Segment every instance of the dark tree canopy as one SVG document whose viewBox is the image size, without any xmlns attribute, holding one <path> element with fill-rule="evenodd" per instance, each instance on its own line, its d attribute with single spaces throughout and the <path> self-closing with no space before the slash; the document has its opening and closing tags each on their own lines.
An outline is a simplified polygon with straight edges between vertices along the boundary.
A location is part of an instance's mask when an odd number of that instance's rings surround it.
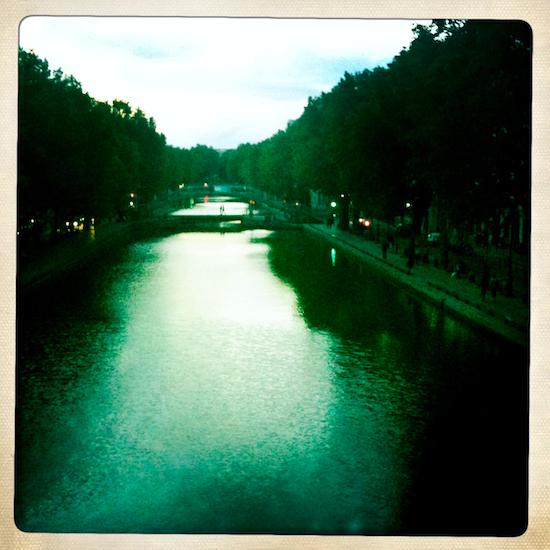
<svg viewBox="0 0 550 550">
<path fill-rule="evenodd" d="M 257 144 L 246 143 L 222 154 L 205 144 L 186 149 L 169 146 L 152 119 L 119 98 L 108 104 L 89 97 L 74 78 L 53 70 L 33 53 L 20 50 L 19 101 L 19 219 L 54 217 L 56 223 L 70 215 L 110 217 L 126 205 L 129 192 L 137 193 L 144 205 L 183 182 L 224 181 L 237 182 L 260 189 L 287 200 L 307 201 L 311 191 L 321 192 L 328 200 L 345 193 L 356 209 L 370 216 L 389 221 L 404 214 L 405 203 L 412 203 L 413 225 L 418 231 L 430 210 L 435 209 L 442 229 L 471 230 L 477 223 L 490 231 L 496 220 L 512 219 L 521 211 L 529 220 L 530 202 L 531 88 L 532 35 L 528 24 L 516 21 L 469 21 L 437 20 L 427 26 L 416 26 L 414 41 L 386 67 L 345 75 L 331 91 L 310 99 L 302 115 L 284 130 Z"/>
<path fill-rule="evenodd" d="M 46 60 L 39 59 L 34 53 L 19 49 L 19 116 L 18 163 L 19 225 L 23 226 L 31 219 L 43 224 L 48 223 L 54 232 L 67 220 L 83 216 L 97 219 L 115 217 L 128 208 L 131 192 L 142 208 L 169 190 L 175 190 L 182 181 L 197 182 L 206 178 L 220 178 L 220 154 L 211 147 L 197 146 L 190 150 L 167 146 L 165 136 L 157 132 L 154 120 L 122 100 L 116 99 L 111 103 L 99 102 L 83 92 L 80 84 L 71 76 L 65 76 L 61 70 L 51 71 Z"/>
<path fill-rule="evenodd" d="M 352 74 L 346 73 L 331 91 L 310 99 L 301 117 L 273 137 L 254 145 L 248 144 L 224 153 L 224 162 L 231 177 L 286 198 L 304 198 L 309 190 L 321 191 L 330 198 L 347 192 L 355 205 L 369 215 L 390 221 L 402 214 L 406 201 L 414 205 L 414 223 L 418 229 L 431 206 L 437 207 L 442 224 L 457 227 L 488 222 L 520 207 L 526 214 L 529 209 L 532 32 L 526 23 L 514 21 L 468 21 L 438 20 L 427 26 L 416 26 L 414 41 L 386 67 Z"/>
</svg>

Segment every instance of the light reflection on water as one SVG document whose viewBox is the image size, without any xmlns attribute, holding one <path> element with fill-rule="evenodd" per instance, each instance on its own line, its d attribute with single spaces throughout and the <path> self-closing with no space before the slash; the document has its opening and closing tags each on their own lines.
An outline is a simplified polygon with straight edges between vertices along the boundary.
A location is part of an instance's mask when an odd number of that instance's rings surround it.
<svg viewBox="0 0 550 550">
<path fill-rule="evenodd" d="M 225 201 L 226 197 L 213 197 L 203 202 L 195 204 L 192 208 L 186 208 L 180 209 L 170 214 L 176 216 L 227 215 L 247 215 L 249 206 L 247 203 L 236 201 Z"/>
<path fill-rule="evenodd" d="M 20 328 L 19 371 L 20 381 L 17 523 L 26 530 L 124 532 L 287 532 L 394 533 L 404 529 L 404 508 L 414 487 L 413 473 L 430 416 L 435 382 L 433 359 L 419 329 L 432 336 L 437 332 L 422 306 L 412 307 L 405 296 L 370 279 L 369 291 L 343 284 L 325 251 L 323 265 L 288 256 L 297 241 L 279 241 L 265 231 L 234 234 L 184 234 L 132 245 L 123 257 L 100 269 L 95 279 L 54 291 L 45 301 L 25 310 Z M 449 354 L 469 338 L 469 332 L 442 320 L 450 333 Z M 293 262 L 302 260 L 302 268 L 293 272 Z M 419 327 L 410 325 L 410 315 L 414 315 Z M 411 346 L 416 345 L 416 357 L 411 357 Z"/>
</svg>

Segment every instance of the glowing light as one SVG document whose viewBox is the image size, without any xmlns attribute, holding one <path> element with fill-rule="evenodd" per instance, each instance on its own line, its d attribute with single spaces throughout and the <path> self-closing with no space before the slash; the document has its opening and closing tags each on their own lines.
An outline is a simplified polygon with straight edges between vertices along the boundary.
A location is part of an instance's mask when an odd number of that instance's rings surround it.
<svg viewBox="0 0 550 550">
<path fill-rule="evenodd" d="M 204 185 L 205 189 L 206 188 L 208 187 L 208 183 L 205 182 Z"/>
<path fill-rule="evenodd" d="M 133 193 L 130 193 L 130 197 L 133 198 L 135 197 L 135 193 L 131 192 Z"/>
<path fill-rule="evenodd" d="M 73 227 L 76 227 L 74 228 L 78 227 L 78 222 L 76 221 L 73 222 Z"/>
<path fill-rule="evenodd" d="M 331 248 L 331 262 L 333 267 L 335 266 L 336 260 L 336 250 L 333 248 Z"/>
<path fill-rule="evenodd" d="M 344 194 L 341 194 L 340 197 L 343 198 L 344 198 Z"/>
<path fill-rule="evenodd" d="M 364 224 L 367 228 L 368 227 L 371 225 L 371 221 L 367 219 L 368 220 L 364 220 Z"/>
<path fill-rule="evenodd" d="M 130 207 L 134 207 L 134 202 L 133 201 L 129 201 L 131 202 L 129 203 Z"/>
<path fill-rule="evenodd" d="M 409 202 L 406 202 L 405 206 L 407 207 L 405 208 L 409 208 L 413 205 Z"/>
<path fill-rule="evenodd" d="M 70 224 L 68 221 L 67 222 L 66 220 L 65 224 L 68 228 Z"/>
<path fill-rule="evenodd" d="M 31 224 L 34 224 L 35 222 L 34 218 L 33 220 L 32 218 L 30 221 Z"/>
<path fill-rule="evenodd" d="M 330 204 L 331 207 L 335 208 L 337 205 L 335 201 L 332 201 Z"/>
</svg>

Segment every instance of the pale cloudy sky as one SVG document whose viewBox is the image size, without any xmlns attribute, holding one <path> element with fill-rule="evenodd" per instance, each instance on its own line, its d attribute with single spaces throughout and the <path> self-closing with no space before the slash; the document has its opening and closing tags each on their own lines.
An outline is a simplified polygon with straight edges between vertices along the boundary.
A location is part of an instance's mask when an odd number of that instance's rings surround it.
<svg viewBox="0 0 550 550">
<path fill-rule="evenodd" d="M 340 79 L 345 71 L 355 72 L 387 63 L 412 41 L 413 20 L 338 20 L 296 19 L 71 17 L 29 17 L 22 22 L 20 28 L 20 45 L 47 59 L 51 69 L 61 68 L 65 74 L 73 75 L 90 95 L 99 100 L 123 99 L 155 119 L 158 131 L 164 133 L 169 144 L 188 148 L 198 143 L 220 148 L 232 148 L 244 142 L 258 142 L 270 136 L 301 115 L 309 97 L 331 89 Z"/>
</svg>

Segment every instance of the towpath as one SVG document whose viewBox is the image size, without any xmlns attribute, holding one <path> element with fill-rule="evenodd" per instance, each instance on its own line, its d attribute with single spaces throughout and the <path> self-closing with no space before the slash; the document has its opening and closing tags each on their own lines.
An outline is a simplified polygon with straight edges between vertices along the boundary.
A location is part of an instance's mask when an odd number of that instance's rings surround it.
<svg viewBox="0 0 550 550">
<path fill-rule="evenodd" d="M 417 262 L 409 275 L 402 250 L 398 252 L 389 247 L 386 259 L 383 258 L 380 243 L 366 240 L 360 237 L 338 229 L 320 224 L 306 224 L 305 229 L 314 234 L 320 235 L 351 253 L 360 257 L 388 275 L 389 280 L 401 286 L 406 287 L 434 303 L 440 304 L 460 318 L 522 345 L 527 345 L 529 337 L 529 307 L 521 298 L 508 298 L 499 292 L 494 298 L 488 291 L 484 301 L 481 295 L 480 287 L 464 278 L 453 277 L 447 272 L 432 265 Z"/>
</svg>

